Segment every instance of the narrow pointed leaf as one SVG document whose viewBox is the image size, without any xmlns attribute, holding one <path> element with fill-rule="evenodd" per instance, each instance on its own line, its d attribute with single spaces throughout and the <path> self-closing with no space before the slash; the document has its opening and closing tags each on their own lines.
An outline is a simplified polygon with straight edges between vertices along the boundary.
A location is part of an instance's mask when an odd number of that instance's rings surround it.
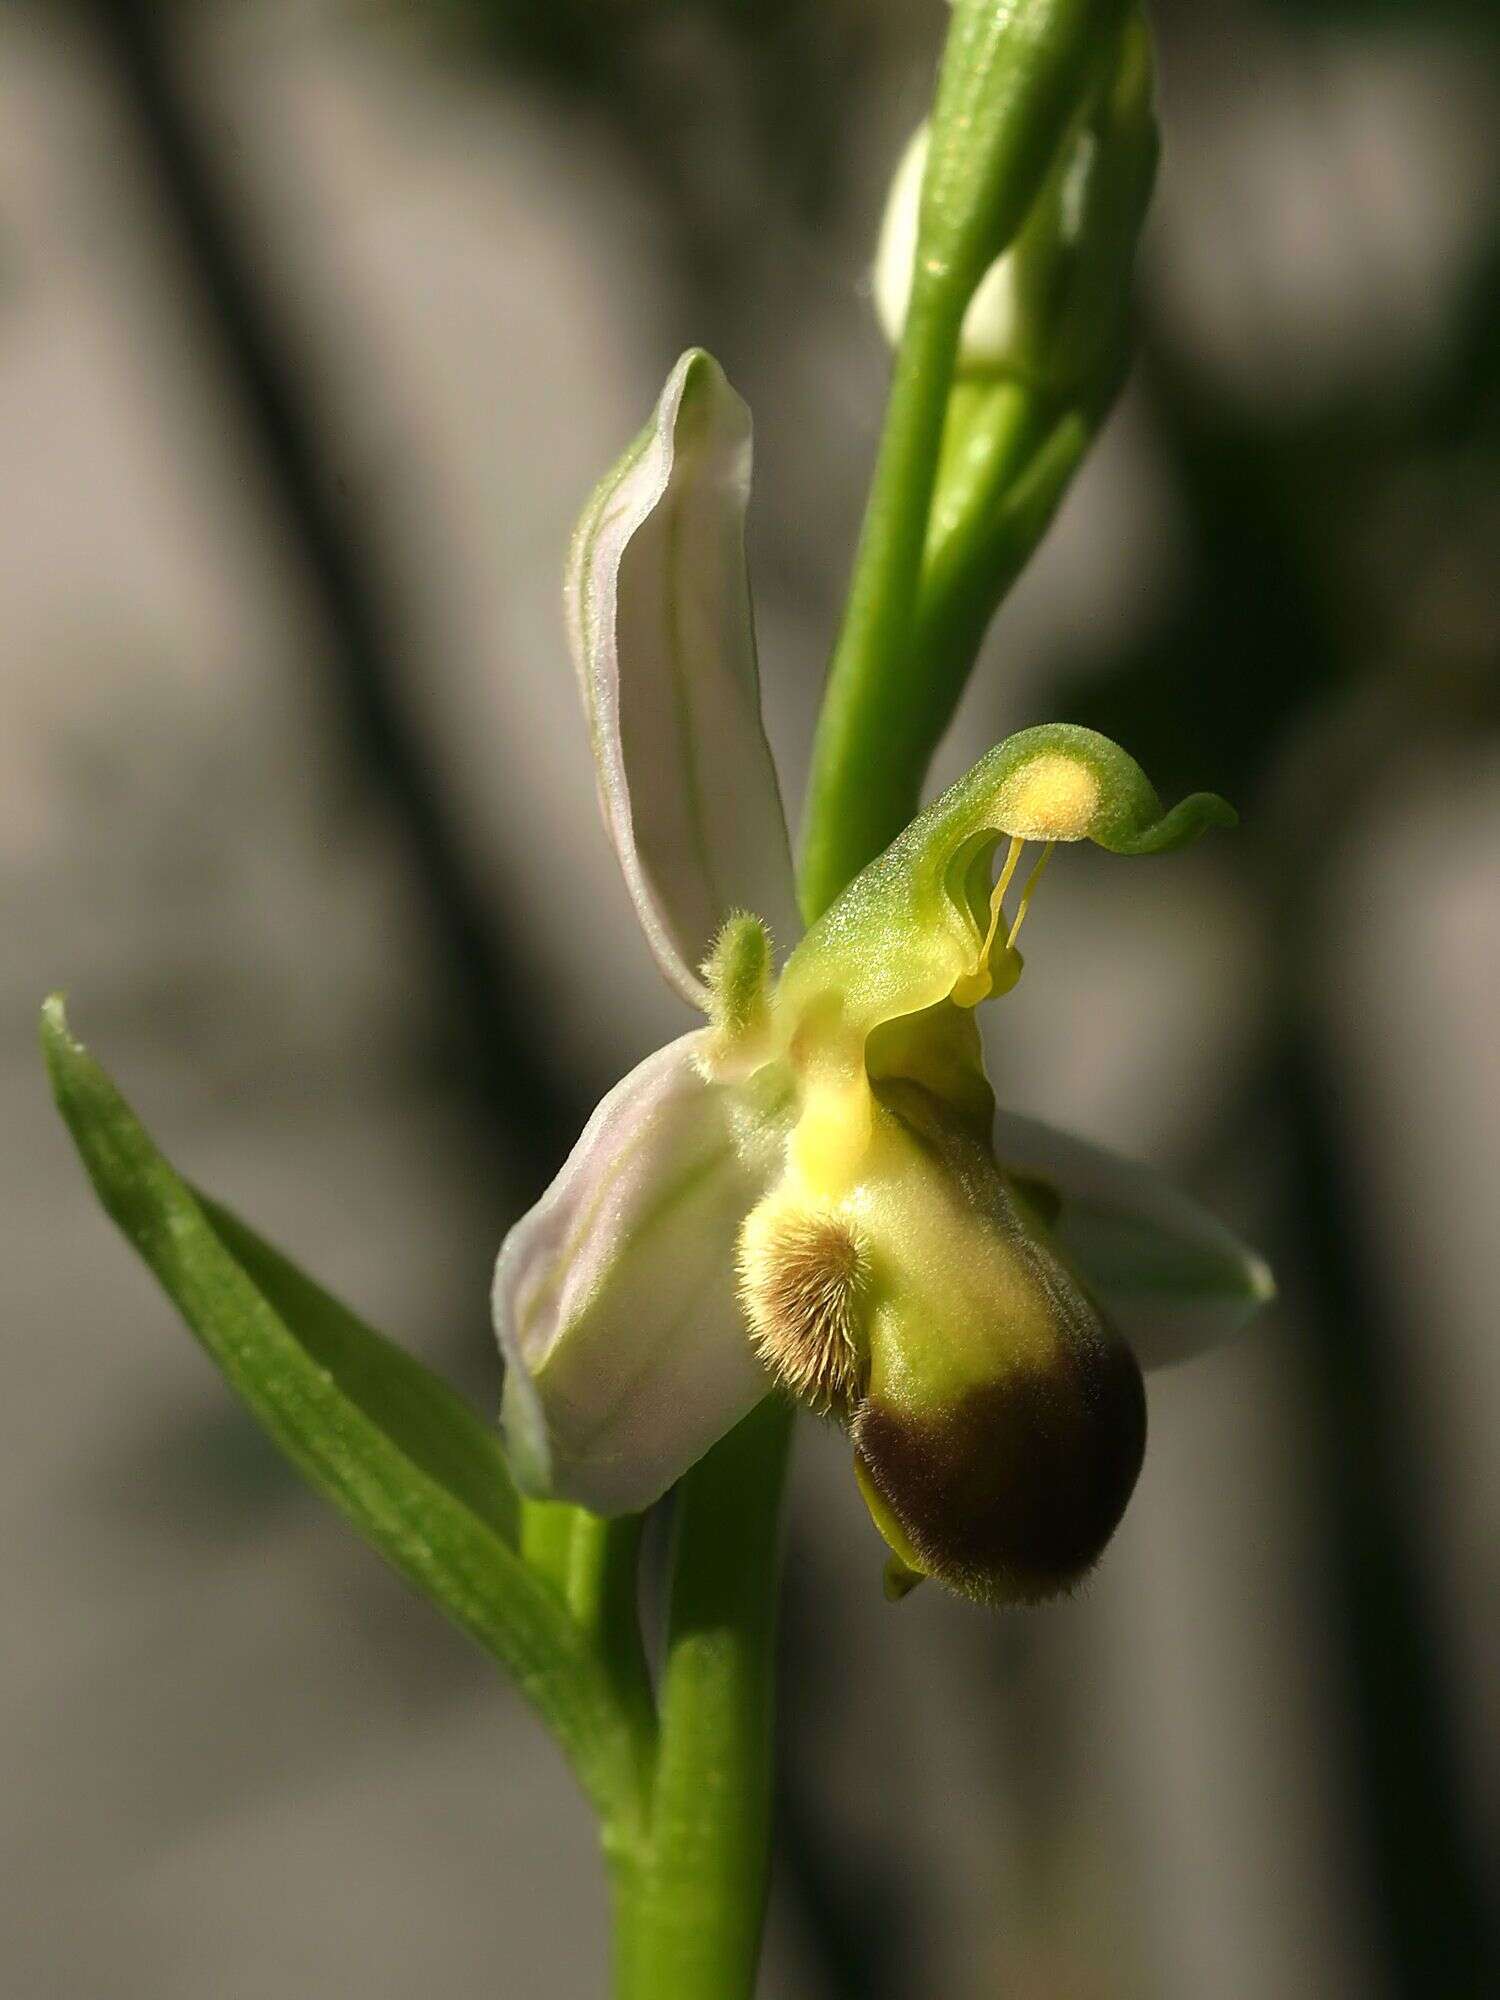
<svg viewBox="0 0 1500 2000">
<path fill-rule="evenodd" d="M 785 817 L 762 719 L 744 534 L 751 465 L 750 414 L 710 355 L 693 349 L 674 368 L 650 424 L 593 495 L 575 534 L 566 589 L 569 634 L 591 732 L 602 811 L 648 940 L 668 980 L 695 1006 L 706 1004 L 699 969 L 725 919 L 741 908 L 763 917 L 784 950 L 799 930 Z"/>
<path fill-rule="evenodd" d="M 397 1345 L 372 1329 L 229 1211 L 196 1189 L 196 1198 L 216 1236 L 313 1359 L 328 1370 L 341 1390 L 422 1470 L 440 1483 L 512 1547 L 518 1539 L 519 1502 L 495 1425 L 484 1422 L 465 1397 Z"/>
<path fill-rule="evenodd" d="M 42 1041 L 54 1094 L 100 1200 L 257 1420 L 298 1469 L 402 1575 L 506 1666 L 552 1727 L 592 1794 L 602 1799 L 629 1783 L 630 1758 L 601 1673 L 555 1593 L 529 1572 L 503 1536 L 510 1508 L 503 1484 L 482 1507 L 473 1492 L 482 1462 L 466 1418 L 454 1414 L 459 1399 L 432 1380 L 413 1391 L 424 1369 L 374 1335 L 220 1209 L 209 1212 L 167 1162 L 102 1069 L 69 1032 L 60 999 L 43 1010 Z"/>
</svg>

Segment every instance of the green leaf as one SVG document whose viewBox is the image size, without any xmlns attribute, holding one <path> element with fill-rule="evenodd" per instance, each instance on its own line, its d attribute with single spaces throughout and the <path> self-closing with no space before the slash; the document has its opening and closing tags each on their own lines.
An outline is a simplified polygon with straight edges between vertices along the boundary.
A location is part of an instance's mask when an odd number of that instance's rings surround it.
<svg viewBox="0 0 1500 2000">
<path fill-rule="evenodd" d="M 341 1391 L 412 1460 L 514 1548 L 518 1540 L 519 1501 L 495 1426 L 486 1425 L 464 1396 L 402 1349 L 371 1328 L 222 1205 L 196 1188 L 194 1194 L 215 1235 L 312 1357 L 330 1372 Z"/>
<path fill-rule="evenodd" d="M 167 1162 L 102 1069 L 69 1032 L 61 1000 L 54 996 L 42 1010 L 41 1037 L 54 1094 L 102 1204 L 155 1275 L 240 1398 L 292 1462 L 396 1569 L 507 1668 L 559 1738 L 591 1796 L 616 1814 L 637 1788 L 637 1754 L 598 1659 L 551 1586 L 530 1572 L 513 1547 L 515 1497 L 476 1416 L 448 1386 L 360 1322 L 226 1212 L 196 1195 Z"/>
</svg>

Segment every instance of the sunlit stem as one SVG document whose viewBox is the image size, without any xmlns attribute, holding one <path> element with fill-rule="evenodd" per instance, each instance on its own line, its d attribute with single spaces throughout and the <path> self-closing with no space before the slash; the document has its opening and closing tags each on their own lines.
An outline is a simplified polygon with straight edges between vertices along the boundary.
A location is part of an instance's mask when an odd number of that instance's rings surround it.
<svg viewBox="0 0 1500 2000">
<path fill-rule="evenodd" d="M 923 282 L 919 274 L 906 320 L 840 639 L 834 654 L 815 742 L 801 878 L 804 916 L 815 920 L 863 865 L 900 830 L 893 798 L 905 799 L 912 732 L 911 704 L 922 699 L 920 678 L 903 675 L 919 595 L 928 524 L 965 299 Z"/>
<path fill-rule="evenodd" d="M 941 74 L 924 177 L 912 288 L 841 633 L 834 653 L 814 747 L 800 889 L 805 917 L 815 920 L 866 863 L 895 837 L 915 807 L 923 776 L 973 660 L 986 621 L 1046 525 L 1032 511 L 1007 523 L 1000 563 L 987 569 L 974 558 L 978 534 L 959 534 L 934 504 L 964 311 L 986 268 L 1015 237 L 1039 191 L 1067 125 L 1097 83 L 1101 52 L 1113 48 L 1128 0 L 957 0 Z M 961 483 L 969 496 L 957 509 L 967 519 L 971 502 L 993 517 L 995 493 L 1015 459 L 1031 455 L 1031 413 L 1007 395 L 981 413 L 993 429 Z M 924 563 L 952 547 L 959 575 L 938 596 L 957 595 L 957 628 L 944 618 L 936 660 L 919 644 L 925 604 Z"/>
<path fill-rule="evenodd" d="M 655 1712 L 639 1617 L 637 1582 L 641 1516 L 625 1516 L 609 1521 L 571 1504 L 526 1500 L 520 1515 L 520 1551 L 525 1561 L 559 1593 L 579 1629 L 598 1656 L 631 1745 L 642 1791 L 649 1786 L 656 1734 Z"/>
</svg>

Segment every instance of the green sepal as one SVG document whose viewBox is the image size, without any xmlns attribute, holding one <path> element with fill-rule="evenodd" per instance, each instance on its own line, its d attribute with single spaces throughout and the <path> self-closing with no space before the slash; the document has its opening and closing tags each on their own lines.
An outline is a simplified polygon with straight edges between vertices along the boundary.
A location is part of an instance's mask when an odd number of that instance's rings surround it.
<svg viewBox="0 0 1500 2000">
<path fill-rule="evenodd" d="M 1234 809 L 1214 794 L 1194 793 L 1167 812 L 1138 763 L 1109 739 L 1075 724 L 1045 724 L 1018 733 L 997 746 L 926 810 L 852 882 L 802 940 L 784 969 L 776 1010 L 790 1036 L 801 1022 L 815 1021 L 821 1035 L 859 1043 L 879 1024 L 934 1008 L 976 973 L 988 924 L 990 880 L 995 849 L 1003 838 L 1043 843 L 1087 840 L 1117 855 L 1155 854 L 1186 845 L 1208 829 L 1235 825 Z M 1019 954 L 1004 951 L 1003 932 L 989 955 L 990 991 L 1004 990 L 1020 974 Z"/>
<path fill-rule="evenodd" d="M 529 1571 L 513 1546 L 516 1501 L 497 1448 L 457 1392 L 360 1321 L 223 1209 L 197 1195 L 167 1162 L 104 1071 L 69 1031 L 61 998 L 54 995 L 41 1012 L 41 1041 L 54 1095 L 101 1203 L 149 1268 L 241 1400 L 292 1463 L 399 1573 L 507 1668 L 553 1730 L 593 1797 L 618 1809 L 635 1784 L 634 1752 L 598 1662 L 552 1588 Z"/>
<path fill-rule="evenodd" d="M 921 201 L 917 284 L 943 288 L 952 283 L 964 303 L 990 264 L 1008 247 L 1032 208 L 1072 116 L 1097 86 L 1102 52 L 1111 48 L 1126 10 L 1126 0 L 1037 0 L 1025 7 L 996 7 L 991 0 L 959 0 L 940 75 Z"/>
<path fill-rule="evenodd" d="M 728 1053 L 737 1044 L 753 1040 L 767 1025 L 773 962 L 772 942 L 763 921 L 749 912 L 735 912 L 725 921 L 701 970 L 707 993 L 707 1009 L 720 1053 Z"/>
<path fill-rule="evenodd" d="M 1125 364 L 1132 266 L 1155 175 L 1159 144 L 1152 99 L 1152 65 L 1148 30 L 1138 15 L 1125 25 L 1113 74 L 1060 153 L 1038 202 L 1009 254 L 1013 268 L 1015 342 L 1008 371 L 1090 409 L 1110 402 Z"/>
<path fill-rule="evenodd" d="M 1019 232 L 980 280 L 964 315 L 953 404 L 970 384 L 1023 383 L 1044 397 L 1047 418 L 1074 404 L 1097 419 L 1111 399 L 1125 368 L 1131 269 L 1158 159 L 1149 34 L 1138 12 L 1123 27 L 1112 66 L 1090 96 L 1080 101 Z M 876 307 L 889 338 L 899 340 L 914 280 L 918 214 L 930 135 L 925 125 L 916 133 L 895 173 L 873 274 Z M 951 407 L 944 460 L 957 459 L 960 483 L 972 482 L 975 445 L 983 452 L 985 421 L 976 427 Z M 940 476 L 935 511 L 942 508 L 944 479 Z"/>
</svg>

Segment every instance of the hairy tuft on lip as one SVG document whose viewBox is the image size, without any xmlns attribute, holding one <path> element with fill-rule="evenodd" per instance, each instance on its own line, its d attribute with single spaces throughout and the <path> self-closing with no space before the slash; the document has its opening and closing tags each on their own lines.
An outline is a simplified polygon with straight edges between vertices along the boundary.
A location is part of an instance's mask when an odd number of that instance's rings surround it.
<svg viewBox="0 0 1500 2000">
<path fill-rule="evenodd" d="M 749 1216 L 740 1239 L 738 1259 L 739 1295 L 749 1323 L 753 1347 L 765 1367 L 794 1397 L 821 1414 L 847 1415 L 862 1394 L 867 1366 L 862 1307 L 868 1283 L 868 1257 L 858 1232 L 840 1216 L 780 1204 L 774 1197 Z"/>
<path fill-rule="evenodd" d="M 950 1410 L 918 1414 L 869 1397 L 857 1407 L 851 1429 L 862 1466 L 929 1573 L 973 1598 L 992 1604 L 1035 1603 L 1069 1591 L 1093 1568 L 1124 1512 L 1144 1458 L 1147 1410 L 1140 1370 L 1128 1346 L 1102 1329 L 1099 1335 L 1063 1345 L 1047 1365 L 1020 1369 L 957 1398 Z"/>
</svg>

